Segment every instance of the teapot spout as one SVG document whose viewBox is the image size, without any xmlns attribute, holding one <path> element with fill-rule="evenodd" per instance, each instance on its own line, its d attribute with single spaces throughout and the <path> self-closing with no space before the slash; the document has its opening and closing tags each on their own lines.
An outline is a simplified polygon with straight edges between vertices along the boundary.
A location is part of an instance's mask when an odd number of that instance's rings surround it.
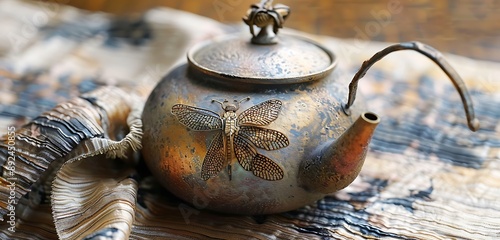
<svg viewBox="0 0 500 240">
<path fill-rule="evenodd" d="M 328 194 L 344 188 L 350 184 L 358 175 L 364 162 L 368 147 L 375 129 L 380 121 L 378 115 L 368 112 L 362 114 L 340 137 L 327 145 L 319 148 L 309 159 L 301 163 L 299 171 L 299 181 L 303 188 L 311 192 Z"/>
</svg>

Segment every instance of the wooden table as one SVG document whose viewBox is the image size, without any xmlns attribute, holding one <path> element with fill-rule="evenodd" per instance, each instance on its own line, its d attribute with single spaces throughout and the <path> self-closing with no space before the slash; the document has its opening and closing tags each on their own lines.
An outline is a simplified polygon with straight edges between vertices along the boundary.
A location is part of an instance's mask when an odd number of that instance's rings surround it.
<svg viewBox="0 0 500 240">
<path fill-rule="evenodd" d="M 500 2 L 492 0 L 477 1 L 455 0 L 434 1 L 430 0 L 385 0 L 381 1 L 359 0 L 355 1 L 343 0 L 283 0 L 274 2 L 291 6 L 292 14 L 284 26 L 315 34 L 325 35 L 342 38 L 359 38 L 365 40 L 395 42 L 410 41 L 414 40 L 424 42 L 434 46 L 440 50 L 474 58 L 496 61 L 500 61 L 500 15 L 496 13 L 500 10 Z M 95 1 L 73 0 L 66 3 L 77 7 L 94 11 L 103 11 L 123 15 L 129 15 L 140 14 L 153 7 L 163 6 L 186 11 L 208 17 L 221 22 L 228 23 L 241 22 L 241 18 L 251 4 L 259 2 L 258 0 L 231 0 L 197 1 L 158 0 L 140 1 L 119 1 L 103 0 Z"/>
</svg>

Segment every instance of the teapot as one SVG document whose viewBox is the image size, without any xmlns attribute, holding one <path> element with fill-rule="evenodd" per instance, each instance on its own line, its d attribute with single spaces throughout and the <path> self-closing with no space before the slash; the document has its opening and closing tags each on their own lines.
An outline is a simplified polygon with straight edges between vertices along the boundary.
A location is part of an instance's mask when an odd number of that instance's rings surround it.
<svg viewBox="0 0 500 240">
<path fill-rule="evenodd" d="M 387 47 L 363 63 L 347 88 L 332 73 L 337 63 L 337 58 L 332 52 L 314 41 L 298 36 L 277 34 L 290 13 L 289 7 L 280 4 L 272 5 L 272 1 L 263 1 L 251 6 L 243 20 L 248 25 L 252 36 L 238 34 L 219 37 L 199 44 L 189 50 L 186 63 L 175 68 L 160 81 L 147 99 L 142 116 L 144 133 L 142 154 L 152 173 L 161 184 L 173 194 L 197 208 L 227 213 L 257 215 L 289 211 L 312 203 L 349 185 L 358 175 L 362 167 L 370 141 L 380 119 L 377 114 L 367 111 L 361 98 L 355 103 L 358 82 L 373 64 L 391 52 L 410 49 L 421 53 L 436 63 L 449 77 L 460 95 L 464 106 L 469 128 L 474 131 L 479 128 L 470 97 L 461 78 L 446 61 L 439 52 L 427 45 L 417 42 L 400 43 Z"/>
</svg>

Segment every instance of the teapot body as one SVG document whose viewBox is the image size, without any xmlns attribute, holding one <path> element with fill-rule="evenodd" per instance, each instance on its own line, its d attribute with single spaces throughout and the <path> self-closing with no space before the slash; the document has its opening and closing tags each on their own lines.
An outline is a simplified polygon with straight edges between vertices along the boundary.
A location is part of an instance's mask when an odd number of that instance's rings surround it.
<svg viewBox="0 0 500 240">
<path fill-rule="evenodd" d="M 229 213 L 256 215 L 289 211 L 311 203 L 350 184 L 360 172 L 374 131 L 380 120 L 376 114 L 364 111 L 363 101 L 354 104 L 359 79 L 363 77 L 370 67 L 389 53 L 402 50 L 414 50 L 430 58 L 443 70 L 452 81 L 462 100 L 470 129 L 474 131 L 479 128 L 479 123 L 475 116 L 470 97 L 461 78 L 438 51 L 427 45 L 417 42 L 400 43 L 385 48 L 363 63 L 348 85 L 335 74 L 331 74 L 337 62 L 335 55 L 320 45 L 298 36 L 276 35 L 290 12 L 287 6 L 278 4 L 273 6 L 271 1 L 264 1 L 251 7 L 244 19 L 254 37 L 250 40 L 236 36 L 224 36 L 198 45 L 189 51 L 187 63 L 176 68 L 160 81 L 148 98 L 143 113 L 143 154 L 145 161 L 157 180 L 175 195 L 199 209 L 207 209 Z M 258 34 L 254 30 L 254 25 L 260 28 Z"/>
<path fill-rule="evenodd" d="M 321 157 L 317 154 L 321 147 L 339 137 L 355 120 L 363 110 L 363 104 L 356 104 L 349 109 L 352 114 L 345 114 L 342 105 L 347 94 L 347 86 L 332 75 L 313 81 L 289 84 L 266 84 L 234 83 L 230 81 L 221 81 L 212 76 L 204 75 L 192 70 L 190 65 L 184 64 L 175 69 L 160 81 L 150 95 L 146 103 L 143 116 L 144 131 L 143 154 L 147 164 L 158 181 L 175 195 L 199 209 L 209 209 L 221 212 L 257 215 L 288 211 L 311 203 L 323 197 L 324 193 L 311 191 L 303 187 L 298 173 L 303 166 L 302 162 Z M 270 136 L 247 136 L 243 133 L 258 123 L 253 122 L 247 123 L 239 116 L 262 103 L 270 100 L 281 103 L 276 117 L 257 127 L 267 129 L 264 133 L 272 135 L 287 136 L 287 145 L 265 150 L 257 141 L 266 141 Z M 186 124 L 173 111 L 174 106 L 180 106 L 218 116 L 224 124 L 234 124 L 236 131 L 230 134 L 225 126 L 218 126 L 207 129 L 194 129 L 194 123 Z M 267 179 L 259 174 L 268 170 L 266 166 L 252 166 L 264 169 L 255 169 L 240 162 L 241 155 L 245 155 L 245 149 L 266 159 L 282 170 L 282 177 L 278 179 Z M 202 177 L 204 162 L 212 161 L 216 156 L 223 159 L 223 167 L 207 179 Z M 224 100 L 239 102 L 239 107 L 235 112 L 236 120 L 230 121 L 225 113 L 229 111 L 220 104 Z M 185 117 L 184 121 L 198 121 L 196 126 L 206 124 L 203 119 Z M 223 141 L 216 154 L 211 148 L 216 148 L 217 141 Z M 254 111 L 257 115 L 263 112 Z M 244 141 L 245 147 L 241 146 Z"/>
</svg>

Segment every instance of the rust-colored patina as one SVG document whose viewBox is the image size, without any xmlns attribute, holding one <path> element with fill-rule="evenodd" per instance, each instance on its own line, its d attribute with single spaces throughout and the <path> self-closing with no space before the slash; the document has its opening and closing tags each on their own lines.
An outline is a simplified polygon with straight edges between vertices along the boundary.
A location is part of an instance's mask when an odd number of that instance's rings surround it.
<svg viewBox="0 0 500 240">
<path fill-rule="evenodd" d="M 348 89 L 345 81 L 330 74 L 336 65 L 335 56 L 323 47 L 309 40 L 293 36 L 265 37 L 265 43 L 256 43 L 256 35 L 252 33 L 254 40 L 239 36 L 219 38 L 193 48 L 188 54 L 188 63 L 178 67 L 161 80 L 152 92 L 144 107 L 143 120 L 144 127 L 143 150 L 144 158 L 156 178 L 171 192 L 199 209 L 205 208 L 222 212 L 244 214 L 265 214 L 287 211 L 306 205 L 348 185 L 356 178 L 363 164 L 369 142 L 379 119 L 374 113 L 366 113 L 362 101 L 354 102 L 357 82 L 371 65 L 390 52 L 402 49 L 395 47 L 389 47 L 364 64 Z M 258 19 L 251 11 L 270 15 L 269 26 L 260 26 L 275 34 L 288 10 L 280 4 L 274 11 L 270 1 L 263 1 L 260 5 L 254 6 L 245 20 L 252 28 Z M 449 75 L 461 95 L 471 128 L 478 128 L 467 91 L 458 75 Z M 433 55 L 427 55 L 446 71 L 451 67 L 444 60 Z M 406 48 L 426 53 L 424 44 L 411 44 Z"/>
</svg>

